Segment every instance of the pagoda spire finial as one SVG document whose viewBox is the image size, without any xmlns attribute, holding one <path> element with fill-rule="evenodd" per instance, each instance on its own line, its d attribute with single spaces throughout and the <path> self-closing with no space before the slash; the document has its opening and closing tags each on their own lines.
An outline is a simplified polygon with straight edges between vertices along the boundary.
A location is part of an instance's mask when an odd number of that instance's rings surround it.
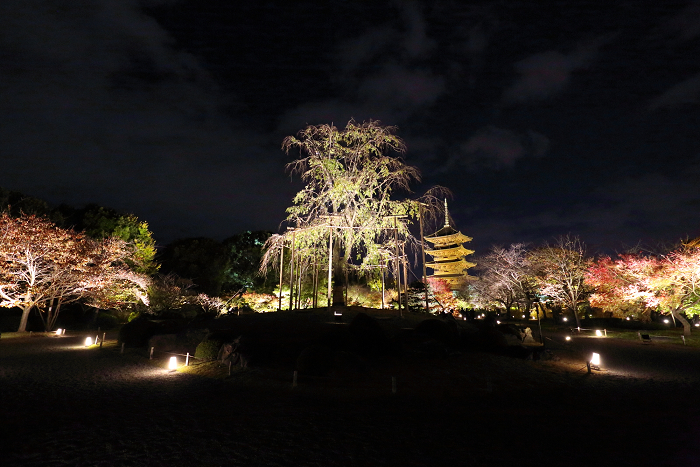
<svg viewBox="0 0 700 467">
<path fill-rule="evenodd" d="M 445 227 L 449 227 L 449 216 L 447 200 L 445 197 L 444 201 L 445 221 Z"/>
</svg>

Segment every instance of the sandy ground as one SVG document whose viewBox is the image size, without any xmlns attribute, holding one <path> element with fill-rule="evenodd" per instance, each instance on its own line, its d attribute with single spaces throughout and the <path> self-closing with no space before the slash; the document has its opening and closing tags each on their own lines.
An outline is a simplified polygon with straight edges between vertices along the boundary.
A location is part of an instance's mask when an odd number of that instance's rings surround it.
<svg viewBox="0 0 700 467">
<path fill-rule="evenodd" d="M 606 342 L 610 367 L 588 375 L 582 358 L 596 342 L 580 340 L 567 348 L 552 341 L 556 361 L 526 361 L 480 353 L 464 353 L 441 360 L 407 360 L 388 357 L 367 362 L 367 368 L 339 373 L 325 378 L 299 378 L 297 388 L 292 388 L 292 371 L 286 368 L 251 368 L 220 379 L 164 370 L 164 355 L 150 362 L 144 350 L 128 350 L 122 356 L 112 340 L 103 349 L 83 347 L 84 334 L 71 336 L 0 339 L 0 388 L 3 465 L 44 466 L 431 466 L 454 465 L 477 466 L 592 466 L 700 465 L 700 412 L 697 408 L 700 352 L 667 345 L 644 346 L 631 342 Z M 391 376 L 397 379 L 397 393 L 391 394 Z"/>
</svg>

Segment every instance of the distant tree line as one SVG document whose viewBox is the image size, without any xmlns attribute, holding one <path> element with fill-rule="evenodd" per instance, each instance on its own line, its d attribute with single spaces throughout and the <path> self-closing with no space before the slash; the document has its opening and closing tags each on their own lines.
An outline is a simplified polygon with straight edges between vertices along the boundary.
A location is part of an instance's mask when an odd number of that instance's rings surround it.
<svg viewBox="0 0 700 467">
<path fill-rule="evenodd" d="M 472 305 L 480 308 L 497 309 L 513 317 L 524 316 L 529 318 L 533 312 L 544 316 L 546 308 L 556 316 L 566 313 L 573 319 L 572 323 L 580 327 L 580 317 L 602 311 L 611 317 L 649 321 L 654 313 L 671 316 L 683 326 L 685 336 L 691 333 L 691 321 L 700 317 L 700 241 L 687 241 L 659 252 L 638 250 L 622 253 L 614 257 L 606 255 L 595 257 L 587 253 L 585 244 L 576 236 L 567 235 L 557 238 L 553 243 L 529 249 L 525 244 L 513 244 L 508 247 L 495 246 L 487 253 L 477 258 L 479 277 L 467 285 Z"/>
<path fill-rule="evenodd" d="M 43 200 L 0 188 L 0 236 L 0 307 L 22 309 L 19 331 L 25 330 L 30 312 L 35 309 L 48 331 L 56 325 L 61 306 L 74 303 L 93 308 L 135 313 L 159 313 L 181 309 L 190 306 L 219 313 L 226 309 L 226 299 L 250 290 L 265 291 L 274 289 L 274 282 L 258 274 L 262 246 L 270 236 L 269 232 L 244 232 L 220 242 L 206 238 L 180 239 L 158 249 L 147 223 L 130 214 L 94 204 L 79 208 L 63 205 L 52 207 Z"/>
</svg>

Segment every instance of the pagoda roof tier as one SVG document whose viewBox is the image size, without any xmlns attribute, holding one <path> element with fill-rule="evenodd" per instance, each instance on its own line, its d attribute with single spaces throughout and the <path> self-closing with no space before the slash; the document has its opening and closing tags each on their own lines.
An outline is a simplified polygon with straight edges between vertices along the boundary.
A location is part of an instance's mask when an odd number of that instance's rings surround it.
<svg viewBox="0 0 700 467">
<path fill-rule="evenodd" d="M 425 266 L 434 270 L 434 275 L 442 273 L 458 274 L 462 274 L 468 267 L 468 263 L 465 261 L 455 261 L 457 262 L 441 263 L 435 263 Z"/>
<path fill-rule="evenodd" d="M 460 264 L 451 263 L 449 264 L 440 264 L 429 266 L 425 265 L 434 270 L 432 275 L 451 274 L 457 274 L 466 275 L 467 268 L 471 267 L 468 263 L 464 263 Z"/>
<path fill-rule="evenodd" d="M 434 234 L 425 237 L 425 240 L 433 244 L 438 248 L 443 247 L 448 247 L 454 245 L 460 244 L 471 241 L 473 239 L 465 235 L 460 232 L 456 231 L 450 227 L 447 227 L 442 229 Z M 439 234 L 447 229 L 448 229 L 454 232 L 444 235 Z"/>
<path fill-rule="evenodd" d="M 432 256 L 437 260 L 453 257 L 457 258 L 466 256 L 475 252 L 473 250 L 469 250 L 460 245 L 449 248 L 446 248 L 430 250 L 426 250 L 426 253 Z"/>
</svg>

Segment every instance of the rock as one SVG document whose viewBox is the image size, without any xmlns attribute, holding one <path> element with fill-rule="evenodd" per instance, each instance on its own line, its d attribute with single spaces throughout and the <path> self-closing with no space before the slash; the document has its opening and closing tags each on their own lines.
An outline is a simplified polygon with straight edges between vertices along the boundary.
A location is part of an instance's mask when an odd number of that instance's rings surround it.
<svg viewBox="0 0 700 467">
<path fill-rule="evenodd" d="M 239 364 L 243 368 L 247 368 L 250 360 L 249 349 L 242 335 L 230 342 L 224 343 L 220 346 L 217 358 L 222 363 L 228 365 L 228 364 L 235 365 Z"/>
<path fill-rule="evenodd" d="M 536 342 L 533 337 L 531 329 L 528 326 L 523 332 L 523 343 L 526 344 L 535 344 Z"/>
<path fill-rule="evenodd" d="M 523 335 L 520 329 L 516 326 L 512 324 L 501 324 L 497 326 L 498 330 L 508 338 L 512 337 L 516 339 L 517 343 L 521 343 Z"/>
</svg>

